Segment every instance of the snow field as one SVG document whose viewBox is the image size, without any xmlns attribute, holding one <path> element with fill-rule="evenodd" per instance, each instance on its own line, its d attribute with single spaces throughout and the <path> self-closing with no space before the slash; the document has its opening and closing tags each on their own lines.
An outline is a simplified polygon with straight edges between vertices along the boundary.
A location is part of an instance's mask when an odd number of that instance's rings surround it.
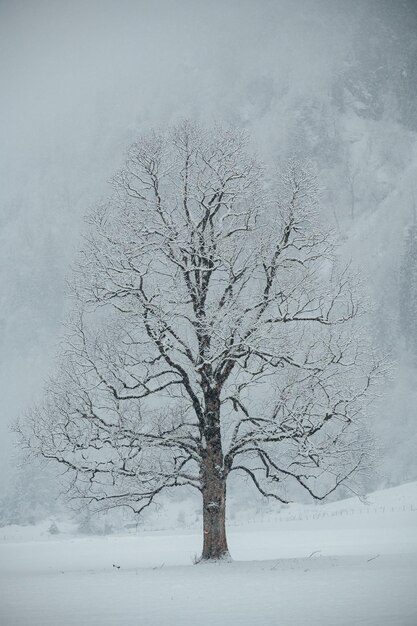
<svg viewBox="0 0 417 626">
<path fill-rule="evenodd" d="M 0 626 L 175 626 L 224 626 L 410 626 L 417 625 L 417 507 L 413 506 L 417 492 L 417 483 L 411 484 L 371 494 L 368 505 L 348 500 L 310 508 L 290 507 L 280 519 L 229 527 L 229 545 L 234 561 L 229 563 L 192 565 L 193 558 L 201 549 L 201 533 L 194 531 L 141 532 L 136 535 L 80 538 L 69 537 L 27 541 L 6 540 L 0 543 Z M 336 511 L 354 511 L 350 514 L 331 515 Z M 311 518 L 313 510 L 323 513 L 321 517 Z M 364 505 L 373 513 L 359 513 Z M 7 529 L 1 529 L 0 536 L 7 536 Z"/>
</svg>

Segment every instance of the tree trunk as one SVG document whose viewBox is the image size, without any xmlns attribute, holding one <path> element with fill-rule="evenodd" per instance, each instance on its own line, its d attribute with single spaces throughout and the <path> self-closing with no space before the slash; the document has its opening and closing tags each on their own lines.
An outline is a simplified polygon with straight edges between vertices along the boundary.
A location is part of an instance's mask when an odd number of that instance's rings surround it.
<svg viewBox="0 0 417 626">
<path fill-rule="evenodd" d="M 229 556 L 226 535 L 225 519 L 226 497 L 226 480 L 212 477 L 208 479 L 208 483 L 203 490 L 203 545 L 202 560 L 218 560 Z"/>
<path fill-rule="evenodd" d="M 208 412 L 207 417 L 206 441 L 207 446 L 201 469 L 203 504 L 203 549 L 201 560 L 218 560 L 229 556 L 226 535 L 225 519 L 226 507 L 226 476 L 221 442 L 220 419 L 220 403 L 218 398 L 211 398 L 210 406 L 212 410 Z"/>
</svg>

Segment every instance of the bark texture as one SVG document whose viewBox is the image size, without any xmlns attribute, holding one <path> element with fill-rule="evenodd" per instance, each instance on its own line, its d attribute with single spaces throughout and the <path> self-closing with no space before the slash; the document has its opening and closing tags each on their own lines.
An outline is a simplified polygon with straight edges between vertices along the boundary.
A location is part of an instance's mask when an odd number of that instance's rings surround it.
<svg viewBox="0 0 417 626">
<path fill-rule="evenodd" d="M 217 466 L 215 458 L 210 455 L 211 459 L 208 459 L 205 470 L 205 477 L 203 487 L 203 531 L 204 535 L 203 542 L 202 560 L 214 560 L 223 558 L 229 556 L 226 534 L 225 519 L 226 505 L 226 480 L 222 475 L 221 467 Z"/>
<path fill-rule="evenodd" d="M 225 520 L 226 508 L 226 478 L 220 428 L 220 398 L 212 393 L 207 399 L 208 410 L 206 417 L 206 448 L 202 465 L 203 522 L 203 545 L 202 560 L 216 560 L 229 556 L 226 534 Z"/>
</svg>

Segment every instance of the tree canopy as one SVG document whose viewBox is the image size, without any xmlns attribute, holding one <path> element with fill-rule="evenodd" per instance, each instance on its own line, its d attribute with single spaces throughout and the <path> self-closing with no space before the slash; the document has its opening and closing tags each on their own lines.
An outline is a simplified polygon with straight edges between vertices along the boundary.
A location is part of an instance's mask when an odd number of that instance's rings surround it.
<svg viewBox="0 0 417 626">
<path fill-rule="evenodd" d="M 204 516 L 204 558 L 218 558 L 228 553 L 224 526 L 227 478 L 233 471 L 248 477 L 261 494 L 286 502 L 287 485 L 294 483 L 320 500 L 367 466 L 369 447 L 364 421 L 373 383 L 380 369 L 356 321 L 360 310 L 349 268 L 338 266 L 332 234 L 320 225 L 317 215 L 318 194 L 315 178 L 307 167 L 293 161 L 280 173 L 269 172 L 249 151 L 247 137 L 240 130 L 218 127 L 206 129 L 188 121 L 162 132 L 149 132 L 129 148 L 125 164 L 112 180 L 113 194 L 89 215 L 89 233 L 74 272 L 73 291 L 76 302 L 61 351 L 57 373 L 47 386 L 44 401 L 17 426 L 26 445 L 34 452 L 63 465 L 71 476 L 71 492 L 98 509 L 127 505 L 139 513 L 165 490 L 186 484 L 202 492 Z"/>
</svg>

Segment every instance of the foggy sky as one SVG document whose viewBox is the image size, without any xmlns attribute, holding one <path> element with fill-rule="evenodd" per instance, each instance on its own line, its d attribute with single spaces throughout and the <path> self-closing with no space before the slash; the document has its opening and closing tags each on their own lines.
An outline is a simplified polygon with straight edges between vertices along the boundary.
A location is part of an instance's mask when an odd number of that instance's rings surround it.
<svg viewBox="0 0 417 626">
<path fill-rule="evenodd" d="M 6 476 L 13 443 L 7 425 L 41 395 L 43 382 L 53 367 L 53 359 L 65 310 L 65 276 L 79 243 L 83 225 L 82 217 L 91 204 L 107 193 L 106 181 L 122 161 L 124 151 L 139 130 L 189 117 L 205 120 L 219 118 L 249 127 L 260 150 L 269 153 L 284 149 L 288 139 L 286 131 L 293 103 L 307 93 L 322 93 L 328 91 L 331 77 L 348 57 L 351 36 L 366 4 L 359 2 L 249 0 L 211 1 L 128 1 L 3 0 L 0 4 L 0 163 L 2 184 L 0 190 L 0 278 L 3 286 L 0 296 L 0 393 L 2 401 L 0 416 L 0 475 Z"/>
</svg>

